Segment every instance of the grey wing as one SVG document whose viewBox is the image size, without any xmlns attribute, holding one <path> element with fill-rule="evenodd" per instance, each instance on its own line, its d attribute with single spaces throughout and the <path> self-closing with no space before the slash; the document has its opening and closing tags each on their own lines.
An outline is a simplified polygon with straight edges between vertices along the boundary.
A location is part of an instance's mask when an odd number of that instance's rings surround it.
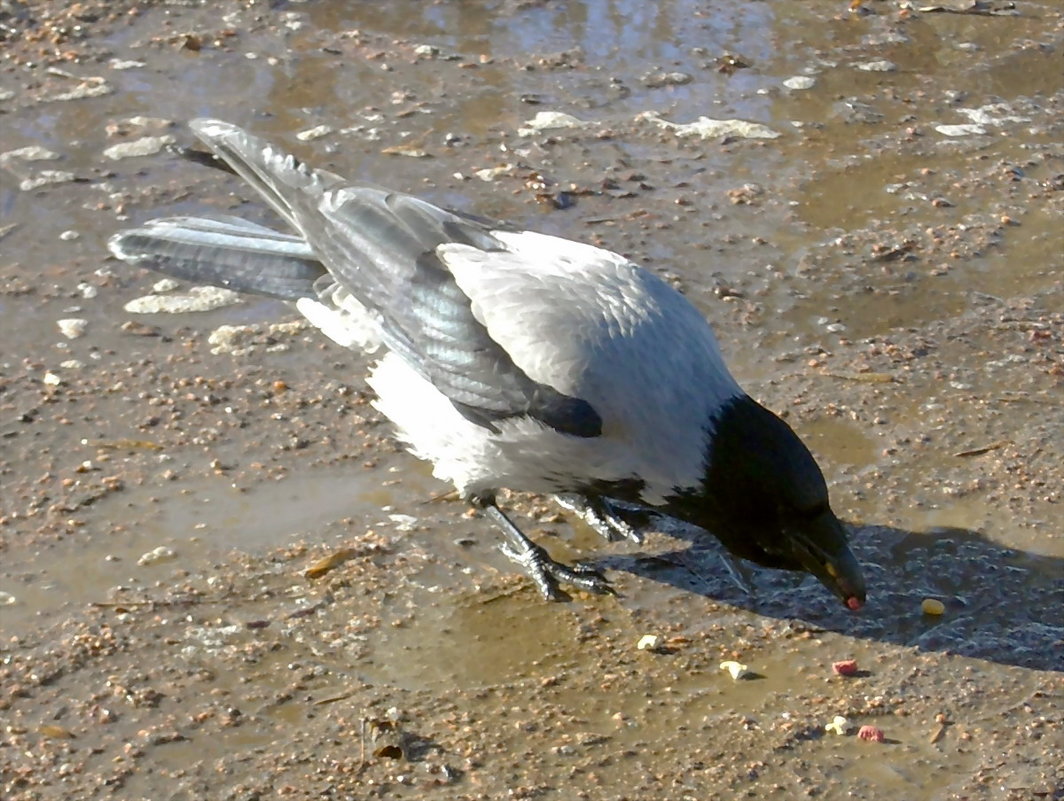
<svg viewBox="0 0 1064 801">
<path fill-rule="evenodd" d="M 368 307 L 380 313 L 383 341 L 419 371 L 469 419 L 493 429 L 498 420 L 520 415 L 529 415 L 562 432 L 584 437 L 601 434 L 601 419 L 586 401 L 561 394 L 550 386 L 532 381 L 474 315 L 471 302 L 435 251 L 443 243 L 456 242 L 487 251 L 503 249 L 483 221 L 460 216 L 406 195 L 359 187 L 339 190 L 324 216 L 323 245 L 314 240 L 334 278 Z"/>
<path fill-rule="evenodd" d="M 314 170 L 236 127 L 207 119 L 191 123 L 198 136 L 245 179 L 299 232 L 336 283 L 322 277 L 314 286 L 325 303 L 338 283 L 377 318 L 385 344 L 430 381 L 466 418 L 494 430 L 499 420 L 528 415 L 561 432 L 584 438 L 600 435 L 603 422 L 591 405 L 529 378 L 475 317 L 469 299 L 435 251 L 443 243 L 460 243 L 486 251 L 505 249 L 490 233 L 504 226 L 442 209 L 413 197 L 372 187 L 350 185 L 330 173 Z"/>
</svg>

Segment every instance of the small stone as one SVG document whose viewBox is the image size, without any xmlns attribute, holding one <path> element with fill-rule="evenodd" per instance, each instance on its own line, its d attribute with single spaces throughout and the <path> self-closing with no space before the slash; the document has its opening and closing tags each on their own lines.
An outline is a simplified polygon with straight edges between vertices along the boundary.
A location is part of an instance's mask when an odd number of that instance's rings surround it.
<svg viewBox="0 0 1064 801">
<path fill-rule="evenodd" d="M 63 380 L 56 374 L 50 371 L 45 373 L 43 379 L 43 383 L 48 386 L 59 386 Z"/>
<path fill-rule="evenodd" d="M 654 71 L 645 75 L 641 79 L 642 83 L 648 88 L 659 88 L 667 86 L 674 86 L 683 85 L 691 82 L 693 78 L 690 74 L 682 72 L 674 72 Z"/>
<path fill-rule="evenodd" d="M 551 111 L 541 111 L 532 119 L 525 122 L 523 127 L 518 130 L 518 136 L 528 136 L 544 130 L 568 128 L 570 129 L 586 127 L 590 124 L 566 113 Z"/>
<path fill-rule="evenodd" d="M 176 556 L 176 552 L 167 546 L 159 546 L 142 555 L 138 560 L 138 565 L 142 566 L 146 566 L 158 564 L 174 559 Z"/>
<path fill-rule="evenodd" d="M 81 82 L 78 86 L 71 90 L 54 95 L 45 99 L 55 102 L 59 102 L 104 96 L 111 93 L 115 90 L 100 77 L 91 77 Z"/>
<path fill-rule="evenodd" d="M 333 133 L 335 129 L 330 125 L 322 124 L 300 132 L 296 134 L 296 138 L 302 141 L 310 141 L 325 137 Z"/>
<path fill-rule="evenodd" d="M 17 598 L 12 594 L 5 591 L 0 591 L 0 606 L 9 606 L 17 603 Z"/>
<path fill-rule="evenodd" d="M 787 88 L 793 90 L 806 90 L 811 88 L 816 84 L 816 79 L 810 76 L 798 75 L 787 79 L 783 81 L 783 85 Z"/>
<path fill-rule="evenodd" d="M 885 59 L 880 59 L 866 62 L 858 63 L 854 65 L 858 70 L 872 72 L 894 72 L 897 68 L 893 62 Z"/>
<path fill-rule="evenodd" d="M 160 135 L 167 130 L 175 127 L 176 123 L 171 119 L 159 117 L 142 115 L 135 115 L 130 117 L 109 122 L 105 127 L 105 131 L 108 137 L 129 137 L 135 135 L 141 136 L 146 135 Z"/>
<path fill-rule="evenodd" d="M 24 162 L 48 160 L 55 160 L 60 158 L 60 155 L 41 146 L 33 145 L 11 150 L 0 154 L 0 163 L 6 162 L 17 159 Z"/>
<path fill-rule="evenodd" d="M 720 138 L 764 138 L 771 139 L 778 138 L 780 134 L 765 125 L 738 119 L 717 119 L 701 116 L 696 121 L 689 123 L 675 123 L 664 119 L 655 113 L 649 111 L 638 114 L 635 120 L 650 122 L 681 137 L 698 137 L 703 139 Z"/>
<path fill-rule="evenodd" d="M 414 51 L 415 55 L 422 57 L 431 58 L 436 56 L 440 53 L 439 48 L 432 45 L 422 44 L 415 47 Z"/>
<path fill-rule="evenodd" d="M 936 131 L 946 136 L 956 137 L 972 135 L 978 135 L 985 134 L 986 130 L 982 125 L 970 123 L 964 124 L 940 124 L 933 127 Z"/>
<path fill-rule="evenodd" d="M 231 290 L 217 287 L 191 287 L 187 293 L 175 295 L 149 295 L 134 299 L 125 304 L 124 310 L 129 313 L 143 314 L 164 313 L 186 313 L 207 311 L 242 302 L 241 294 Z"/>
<path fill-rule="evenodd" d="M 145 136 L 129 142 L 120 143 L 106 148 L 103 152 L 104 156 L 113 160 L 118 160 L 129 158 L 150 156 L 156 154 L 168 145 L 173 144 L 175 140 L 172 135 L 162 135 L 158 136 Z"/>
<path fill-rule="evenodd" d="M 57 321 L 57 325 L 61 333 L 69 339 L 75 339 L 79 338 L 85 334 L 88 324 L 88 320 L 81 318 L 65 318 Z"/>
<path fill-rule="evenodd" d="M 180 287 L 180 282 L 172 278 L 164 278 L 152 284 L 152 291 L 157 294 L 163 294 L 174 291 Z"/>
<path fill-rule="evenodd" d="M 60 233 L 59 238 L 62 241 L 73 241 L 77 240 L 80 236 L 79 232 L 72 230 L 67 230 Z"/>
<path fill-rule="evenodd" d="M 498 176 L 507 174 L 511 172 L 513 165 L 508 164 L 499 166 L 477 170 L 473 173 L 477 178 L 485 182 L 491 182 Z"/>
<path fill-rule="evenodd" d="M 389 520 L 395 524 L 398 531 L 407 532 L 413 530 L 418 521 L 416 517 L 410 515 L 394 513 L 388 515 Z"/>
<path fill-rule="evenodd" d="M 60 170 L 41 170 L 32 176 L 22 179 L 19 184 L 20 191 L 31 191 L 46 185 L 72 182 L 76 180 L 77 176 L 72 172 Z"/>
</svg>

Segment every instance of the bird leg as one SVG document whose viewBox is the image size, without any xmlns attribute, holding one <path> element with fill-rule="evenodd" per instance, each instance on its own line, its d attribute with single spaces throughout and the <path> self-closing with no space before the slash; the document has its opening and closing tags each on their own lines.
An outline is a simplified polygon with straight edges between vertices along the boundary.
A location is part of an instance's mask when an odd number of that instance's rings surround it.
<svg viewBox="0 0 1064 801">
<path fill-rule="evenodd" d="M 640 529 L 648 524 L 650 515 L 643 507 L 614 500 L 601 496 L 589 496 L 572 493 L 555 494 L 554 499 L 560 506 L 573 512 L 607 541 L 612 542 L 626 539 L 636 543 L 640 543 L 644 540 Z"/>
<path fill-rule="evenodd" d="M 595 594 L 614 594 L 604 575 L 596 569 L 581 565 L 570 567 L 553 560 L 545 549 L 531 541 L 497 506 L 493 497 L 480 496 L 469 499 L 472 504 L 486 512 L 501 530 L 508 542 L 500 545 L 500 549 L 508 558 L 522 566 L 534 582 L 546 600 L 567 600 L 568 596 L 558 587 L 560 581 Z"/>
</svg>

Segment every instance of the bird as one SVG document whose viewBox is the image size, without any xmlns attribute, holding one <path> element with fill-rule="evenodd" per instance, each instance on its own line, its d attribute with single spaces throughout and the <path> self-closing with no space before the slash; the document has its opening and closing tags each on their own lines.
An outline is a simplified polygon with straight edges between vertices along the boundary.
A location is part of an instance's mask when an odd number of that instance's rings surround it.
<svg viewBox="0 0 1064 801">
<path fill-rule="evenodd" d="M 546 600 L 571 598 L 561 585 L 599 594 L 614 592 L 606 575 L 590 565 L 561 563 L 522 532 L 497 501 L 501 489 L 550 495 L 608 540 L 641 540 L 649 520 L 671 521 L 719 540 L 729 554 L 765 567 L 810 573 L 853 612 L 866 603 L 865 583 L 845 527 L 832 510 L 825 478 L 813 456 L 787 423 L 746 394 L 729 371 L 708 321 L 686 297 L 657 275 L 616 252 L 438 206 L 409 194 L 353 182 L 311 165 L 235 125 L 215 119 L 194 119 L 188 125 L 220 164 L 244 179 L 291 230 L 285 232 L 236 217 L 164 217 L 118 232 L 107 243 L 119 260 L 183 279 L 286 300 L 333 342 L 375 358 L 367 377 L 376 408 L 394 424 L 397 437 L 470 505 L 494 521 L 503 535 L 502 552 L 526 571 Z"/>
</svg>

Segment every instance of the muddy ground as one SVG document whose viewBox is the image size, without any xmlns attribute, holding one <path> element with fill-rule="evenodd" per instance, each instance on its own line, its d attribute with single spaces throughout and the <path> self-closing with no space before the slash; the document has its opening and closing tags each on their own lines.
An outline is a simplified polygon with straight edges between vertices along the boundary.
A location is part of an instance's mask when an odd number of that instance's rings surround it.
<svg viewBox="0 0 1064 801">
<path fill-rule="evenodd" d="M 0 796 L 6 801 L 69 799 L 694 799 L 723 798 L 1064 799 L 1064 581 L 1064 12 L 1055 0 L 909 2 L 546 2 L 2 2 L 0 8 Z M 539 497 L 507 500 L 556 557 L 602 566 L 621 594 L 546 605 L 498 551 L 491 527 L 448 498 L 426 468 L 393 444 L 362 383 L 366 360 L 326 342 L 279 302 L 254 299 L 188 315 L 127 312 L 132 299 L 183 292 L 108 257 L 105 239 L 121 227 L 165 213 L 233 213 L 267 223 L 271 218 L 235 179 L 172 154 L 191 140 L 183 121 L 207 114 L 242 124 L 337 172 L 619 251 L 676 282 L 713 322 L 734 373 L 755 397 L 786 416 L 819 457 L 870 581 L 868 607 L 849 615 L 811 579 L 751 569 L 751 594 L 733 584 L 711 544 L 653 534 L 643 546 L 602 544 Z M 718 664 L 741 660 L 752 673 L 735 682 Z M 833 661 L 856 659 L 856 676 L 834 675 Z M 922 614 L 925 597 L 943 601 L 944 615 Z M 856 737 L 863 725 L 879 727 L 883 743 Z M 644 634 L 660 636 L 657 649 L 636 648 Z M 737 123 L 682 127 L 703 117 Z M 841 736 L 824 727 L 844 715 Z"/>
</svg>

